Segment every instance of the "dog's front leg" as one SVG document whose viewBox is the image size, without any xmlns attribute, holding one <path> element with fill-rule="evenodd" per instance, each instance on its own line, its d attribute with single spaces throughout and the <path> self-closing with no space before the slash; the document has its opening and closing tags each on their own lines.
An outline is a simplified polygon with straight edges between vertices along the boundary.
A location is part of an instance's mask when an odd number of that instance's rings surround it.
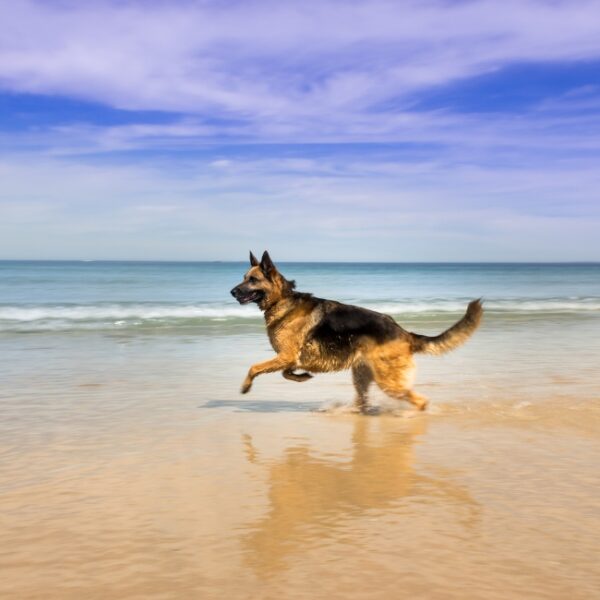
<svg viewBox="0 0 600 600">
<path fill-rule="evenodd" d="M 251 366 L 241 388 L 241 393 L 244 394 L 250 390 L 254 378 L 263 373 L 268 373 L 280 370 L 290 366 L 289 362 L 280 356 L 277 356 L 270 360 Z"/>
</svg>

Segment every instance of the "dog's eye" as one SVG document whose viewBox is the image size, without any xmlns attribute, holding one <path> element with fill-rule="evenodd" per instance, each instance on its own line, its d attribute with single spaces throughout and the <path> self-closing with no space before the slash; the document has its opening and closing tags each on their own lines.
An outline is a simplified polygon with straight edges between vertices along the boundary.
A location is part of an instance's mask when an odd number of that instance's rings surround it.
<svg viewBox="0 0 600 600">
<path fill-rule="evenodd" d="M 248 279 L 249 282 L 252 283 L 256 283 L 258 281 L 256 277 L 250 276 Z"/>
</svg>

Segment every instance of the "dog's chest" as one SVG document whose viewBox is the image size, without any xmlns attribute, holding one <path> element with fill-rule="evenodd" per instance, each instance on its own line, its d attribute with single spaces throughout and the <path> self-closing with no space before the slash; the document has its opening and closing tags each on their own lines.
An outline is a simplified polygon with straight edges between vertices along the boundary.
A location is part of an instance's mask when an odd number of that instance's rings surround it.
<svg viewBox="0 0 600 600">
<path fill-rule="evenodd" d="M 281 345 L 278 338 L 277 331 L 273 329 L 269 328 L 268 327 L 267 331 L 269 339 L 271 345 L 275 351 L 275 352 L 279 353 L 281 346 Z"/>
<path fill-rule="evenodd" d="M 275 352 L 280 353 L 291 354 L 295 353 L 304 341 L 307 323 L 304 319 L 295 319 L 279 323 L 272 327 L 268 327 L 267 331 L 270 342 Z"/>
<path fill-rule="evenodd" d="M 297 343 L 297 336 L 294 335 L 290 327 L 284 325 L 280 325 L 272 328 L 268 328 L 268 335 L 271 345 L 276 352 L 279 353 L 285 348 L 289 347 L 293 344 Z"/>
<path fill-rule="evenodd" d="M 279 354 L 284 354 L 290 358 L 296 356 L 305 343 L 307 334 L 314 325 L 319 316 L 320 310 L 315 310 L 314 306 L 306 304 L 302 304 L 278 315 L 276 314 L 267 319 L 267 331 L 270 342 L 274 350 Z"/>
</svg>

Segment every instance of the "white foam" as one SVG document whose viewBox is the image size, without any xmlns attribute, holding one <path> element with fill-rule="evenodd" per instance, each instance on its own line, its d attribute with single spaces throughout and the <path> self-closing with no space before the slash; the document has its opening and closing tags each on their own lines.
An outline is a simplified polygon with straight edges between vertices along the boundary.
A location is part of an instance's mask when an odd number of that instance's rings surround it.
<svg viewBox="0 0 600 600">
<path fill-rule="evenodd" d="M 205 305 L 133 304 L 117 304 L 103 305 L 48 306 L 26 307 L 9 306 L 0 307 L 0 320 L 15 321 L 24 321 L 51 320 L 55 319 L 79 321 L 101 320 L 120 321 L 132 319 L 152 320 L 165 319 L 222 318 L 232 317 L 243 318 L 257 318 L 262 315 L 257 308 L 252 306 Z"/>
<path fill-rule="evenodd" d="M 241 319 L 247 322 L 262 320 L 261 311 L 254 305 L 241 306 L 233 303 L 216 304 L 130 303 L 101 303 L 103 304 L 60 305 L 0 305 L 0 331 L 80 329 L 133 327 L 147 325 L 155 325 L 197 323 L 225 323 Z M 485 301 L 484 306 L 488 315 L 555 314 L 600 313 L 600 298 L 568 298 L 528 299 L 493 299 Z M 405 317 L 443 314 L 459 316 L 464 313 L 468 300 L 446 300 L 438 299 L 408 300 L 393 302 L 374 302 L 361 304 L 367 308 L 400 318 Z"/>
</svg>

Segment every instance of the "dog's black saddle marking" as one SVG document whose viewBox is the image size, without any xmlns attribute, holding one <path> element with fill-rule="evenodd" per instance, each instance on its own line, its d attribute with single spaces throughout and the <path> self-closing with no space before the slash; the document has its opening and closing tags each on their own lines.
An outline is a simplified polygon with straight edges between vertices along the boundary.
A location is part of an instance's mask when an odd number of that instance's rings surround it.
<svg viewBox="0 0 600 600">
<path fill-rule="evenodd" d="M 330 349 L 340 352 L 353 349 L 358 339 L 364 336 L 374 339 L 378 344 L 395 339 L 401 335 L 402 329 L 390 316 L 378 313 L 364 308 L 337 303 L 326 311 L 322 318 L 312 331 L 310 337 Z"/>
</svg>

